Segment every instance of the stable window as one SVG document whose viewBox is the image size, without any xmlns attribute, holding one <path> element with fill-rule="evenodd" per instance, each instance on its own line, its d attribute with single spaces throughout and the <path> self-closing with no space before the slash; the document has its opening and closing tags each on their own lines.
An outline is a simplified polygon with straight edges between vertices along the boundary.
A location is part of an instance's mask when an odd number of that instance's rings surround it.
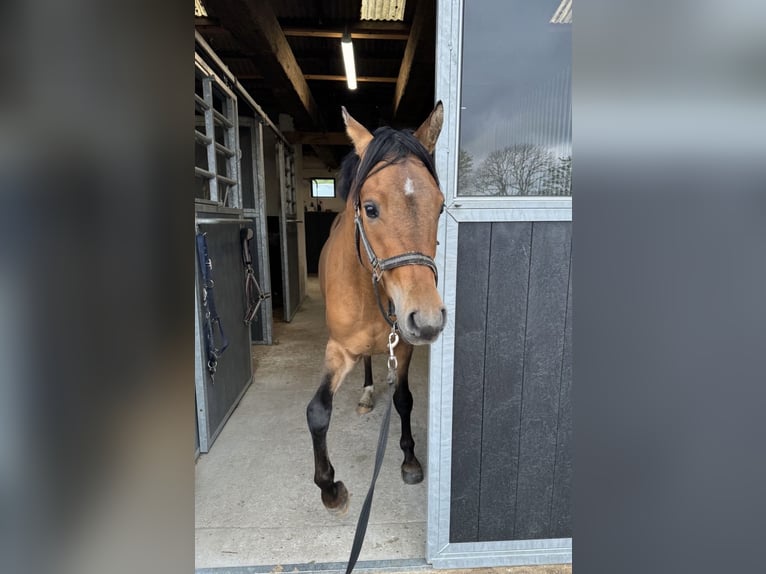
<svg viewBox="0 0 766 574">
<path fill-rule="evenodd" d="M 457 194 L 461 196 L 571 196 L 572 146 L 571 128 L 572 0 L 508 0 L 489 2 L 482 0 L 466 0 L 463 21 L 462 74 L 460 98 L 460 138 L 458 156 Z"/>
<path fill-rule="evenodd" d="M 335 198 L 335 180 L 327 178 L 311 178 L 311 196 L 315 198 Z"/>
</svg>

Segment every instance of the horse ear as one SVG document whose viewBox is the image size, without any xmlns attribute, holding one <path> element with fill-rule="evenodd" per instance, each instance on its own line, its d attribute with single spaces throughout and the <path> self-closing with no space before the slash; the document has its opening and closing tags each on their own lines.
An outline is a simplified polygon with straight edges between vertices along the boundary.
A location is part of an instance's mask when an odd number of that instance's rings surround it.
<svg viewBox="0 0 766 574">
<path fill-rule="evenodd" d="M 443 120 L 443 106 L 440 99 L 428 117 L 418 129 L 414 133 L 415 137 L 422 143 L 429 153 L 433 153 L 439 135 L 442 128 Z"/>
<path fill-rule="evenodd" d="M 349 114 L 344 106 L 342 106 L 342 115 L 346 128 L 347 133 L 355 148 L 356 153 L 361 157 L 370 141 L 372 140 L 373 136 L 367 129 Z"/>
</svg>

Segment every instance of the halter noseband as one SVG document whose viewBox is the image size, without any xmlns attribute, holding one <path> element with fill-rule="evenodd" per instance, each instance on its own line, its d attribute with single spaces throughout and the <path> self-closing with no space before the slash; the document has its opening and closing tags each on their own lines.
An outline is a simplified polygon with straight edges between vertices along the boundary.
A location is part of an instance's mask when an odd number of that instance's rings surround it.
<svg viewBox="0 0 766 574">
<path fill-rule="evenodd" d="M 383 316 L 392 329 L 396 329 L 397 319 L 393 302 L 389 297 L 389 310 L 385 311 L 381 301 L 379 286 L 384 271 L 395 268 L 408 265 L 422 265 L 430 268 L 434 274 L 435 280 L 438 285 L 438 272 L 434 261 L 431 257 L 419 252 L 409 252 L 384 259 L 378 259 L 370 243 L 363 226 L 360 210 L 360 204 L 358 200 L 354 204 L 355 212 L 355 234 L 357 255 L 360 262 L 363 266 L 360 251 L 360 242 L 366 252 L 372 271 L 372 280 L 379 308 Z"/>
</svg>

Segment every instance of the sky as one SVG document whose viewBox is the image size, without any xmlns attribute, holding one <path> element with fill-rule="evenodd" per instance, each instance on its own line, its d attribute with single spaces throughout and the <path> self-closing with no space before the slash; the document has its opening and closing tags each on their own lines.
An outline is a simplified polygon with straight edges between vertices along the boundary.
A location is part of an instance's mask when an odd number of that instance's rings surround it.
<svg viewBox="0 0 766 574">
<path fill-rule="evenodd" d="M 549 24 L 560 0 L 466 0 L 464 18 L 463 55 L 460 136 L 460 146 L 474 157 L 474 167 L 493 150 L 516 144 L 531 143 L 547 148 L 558 157 L 571 155 L 571 24 Z"/>
</svg>

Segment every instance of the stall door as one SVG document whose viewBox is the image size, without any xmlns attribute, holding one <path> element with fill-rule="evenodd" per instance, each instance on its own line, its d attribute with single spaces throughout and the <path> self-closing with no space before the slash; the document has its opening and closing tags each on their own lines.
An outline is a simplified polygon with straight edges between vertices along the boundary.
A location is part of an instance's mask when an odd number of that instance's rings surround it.
<svg viewBox="0 0 766 574">
<path fill-rule="evenodd" d="M 571 240 L 571 26 L 560 13 L 558 0 L 512 0 L 501 2 L 470 0 L 439 2 L 437 61 L 437 97 L 445 102 L 445 124 L 437 149 L 437 165 L 448 204 L 440 228 L 438 261 L 449 321 L 444 333 L 432 348 L 430 367 L 428 560 L 439 569 L 571 562 L 571 335 L 572 331 Z"/>
</svg>

